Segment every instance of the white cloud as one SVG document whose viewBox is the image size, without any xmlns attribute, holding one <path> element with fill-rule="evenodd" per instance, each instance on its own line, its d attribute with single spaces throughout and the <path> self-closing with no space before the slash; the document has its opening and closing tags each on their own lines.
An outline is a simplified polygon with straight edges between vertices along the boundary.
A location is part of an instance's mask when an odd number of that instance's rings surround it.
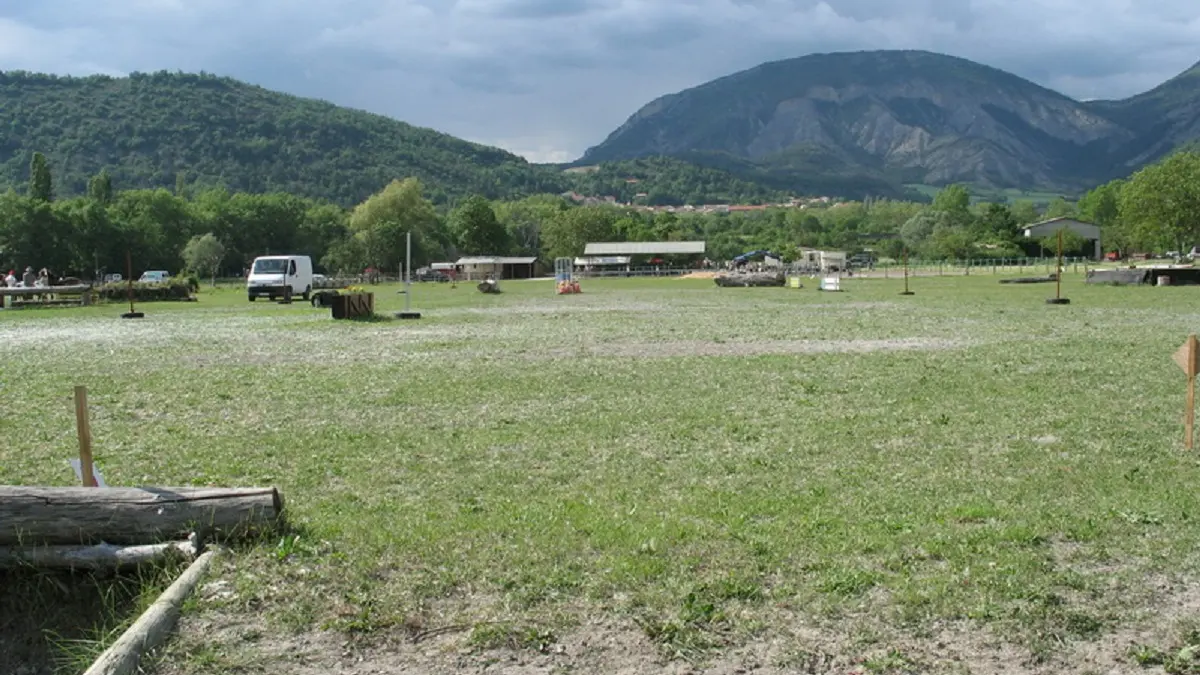
<svg viewBox="0 0 1200 675">
<path fill-rule="evenodd" d="M 767 61 L 827 51 L 912 47 L 950 53 L 1002 68 L 1077 97 L 1119 98 L 1152 87 L 1200 60 L 1200 7 L 1192 0 L 1162 0 L 1153 4 L 1131 0 L 670 0 L 277 0 L 42 0 L 0 9 L 0 68 L 80 74 L 182 69 L 227 74 L 273 88 L 326 99 L 512 149 L 539 161 L 575 158 L 650 99 Z"/>
</svg>

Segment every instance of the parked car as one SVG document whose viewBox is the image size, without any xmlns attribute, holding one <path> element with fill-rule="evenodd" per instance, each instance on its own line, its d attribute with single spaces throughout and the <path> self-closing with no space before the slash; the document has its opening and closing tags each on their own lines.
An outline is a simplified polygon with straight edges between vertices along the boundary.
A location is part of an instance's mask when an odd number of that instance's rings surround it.
<svg viewBox="0 0 1200 675">
<path fill-rule="evenodd" d="M 170 279 L 170 275 L 167 271 L 159 270 L 154 270 L 152 271 L 144 271 L 139 278 L 139 283 L 165 283 Z"/>
<path fill-rule="evenodd" d="M 421 282 L 433 281 L 436 282 L 445 282 L 450 280 L 449 274 L 442 270 L 436 270 L 425 268 L 418 269 L 413 279 L 414 281 Z"/>
</svg>

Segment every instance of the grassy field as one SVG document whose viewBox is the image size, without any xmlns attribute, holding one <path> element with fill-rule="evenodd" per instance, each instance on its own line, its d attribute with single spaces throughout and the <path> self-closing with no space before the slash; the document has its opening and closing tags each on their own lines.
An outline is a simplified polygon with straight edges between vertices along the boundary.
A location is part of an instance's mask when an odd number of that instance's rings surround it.
<svg viewBox="0 0 1200 675">
<path fill-rule="evenodd" d="M 1072 275 L 1063 284 L 1070 306 L 1047 306 L 1054 285 L 1001 286 L 994 277 L 919 279 L 905 298 L 897 280 L 846 280 L 843 294 L 803 289 L 721 289 L 704 280 L 591 281 L 580 296 L 553 296 L 551 282 L 508 282 L 498 297 L 443 285 L 416 286 L 420 322 L 336 322 L 306 305 L 249 304 L 238 290 L 205 291 L 198 304 L 144 304 L 145 321 L 121 321 L 115 307 L 0 313 L 0 382 L 8 399 L 26 402 L 0 414 L 0 484 L 71 484 L 75 448 L 71 386 L 89 386 L 97 460 L 110 485 L 278 485 L 295 531 L 229 556 L 187 609 L 180 636 L 158 664 L 158 673 L 425 673 L 740 672 L 1198 672 L 1197 544 L 1200 540 L 1200 461 L 1182 448 L 1183 375 L 1169 357 L 1200 322 L 1196 289 L 1091 287 Z M 378 287 L 377 304 L 390 311 L 403 305 L 394 287 Z"/>
</svg>

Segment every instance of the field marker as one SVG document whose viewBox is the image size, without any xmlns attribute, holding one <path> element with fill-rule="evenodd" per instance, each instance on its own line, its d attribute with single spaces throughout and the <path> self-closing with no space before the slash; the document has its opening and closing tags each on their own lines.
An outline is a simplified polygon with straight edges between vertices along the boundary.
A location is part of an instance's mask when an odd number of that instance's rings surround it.
<svg viewBox="0 0 1200 675">
<path fill-rule="evenodd" d="M 130 306 L 130 312 L 121 314 L 121 318 L 129 319 L 140 318 L 144 318 L 144 313 L 135 311 L 132 273 L 131 254 L 127 249 L 127 293 Z"/>
<path fill-rule="evenodd" d="M 406 260 L 404 268 L 404 278 L 405 288 L 403 292 L 405 296 L 405 311 L 397 312 L 395 316 L 401 319 L 417 319 L 421 318 L 420 312 L 411 310 L 411 295 L 412 291 L 411 280 L 411 231 L 406 233 Z"/>
<path fill-rule="evenodd" d="M 1061 297 L 1061 285 L 1063 245 L 1063 229 L 1059 229 L 1057 238 L 1058 244 L 1057 256 L 1056 287 L 1056 297 L 1047 299 L 1046 303 L 1058 305 L 1071 303 L 1069 299 Z"/>
<path fill-rule="evenodd" d="M 907 296 L 911 296 L 915 294 L 909 289 L 908 259 L 908 251 L 906 246 L 903 251 L 904 284 L 904 290 L 900 295 Z"/>
<path fill-rule="evenodd" d="M 85 386 L 75 386 L 75 404 L 77 427 L 79 442 L 79 471 L 84 487 L 99 487 L 94 472 L 91 445 L 91 437 L 87 398 L 87 390 Z"/>
<path fill-rule="evenodd" d="M 1195 334 L 1192 334 L 1173 356 L 1173 360 L 1184 371 L 1188 378 L 1185 412 L 1185 446 L 1188 450 L 1193 448 L 1195 413 L 1195 381 L 1198 369 L 1198 356 L 1200 356 L 1200 345 Z"/>
</svg>

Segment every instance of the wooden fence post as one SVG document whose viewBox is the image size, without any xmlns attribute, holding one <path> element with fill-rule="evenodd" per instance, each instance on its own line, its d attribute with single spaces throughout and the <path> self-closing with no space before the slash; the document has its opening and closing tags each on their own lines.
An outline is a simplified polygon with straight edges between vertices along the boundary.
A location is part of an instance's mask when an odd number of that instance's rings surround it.
<svg viewBox="0 0 1200 675">
<path fill-rule="evenodd" d="M 79 441 L 80 467 L 83 485 L 89 487 L 97 487 L 97 482 L 94 475 L 92 454 L 90 425 L 86 386 L 75 386 L 75 405 L 78 437 Z"/>
</svg>

